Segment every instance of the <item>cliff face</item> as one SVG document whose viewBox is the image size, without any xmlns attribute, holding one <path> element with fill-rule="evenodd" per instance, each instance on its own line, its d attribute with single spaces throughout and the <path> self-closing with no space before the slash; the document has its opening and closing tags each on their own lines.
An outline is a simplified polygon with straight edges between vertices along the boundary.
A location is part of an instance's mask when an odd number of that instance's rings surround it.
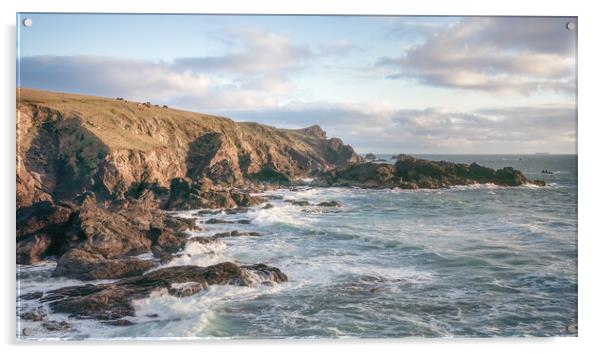
<svg viewBox="0 0 602 354">
<path fill-rule="evenodd" d="M 324 131 L 317 126 L 296 130 L 288 130 L 252 123 L 238 123 L 226 118 L 183 111 L 127 101 L 25 89 L 19 89 L 17 111 L 17 209 L 44 200 L 72 198 L 83 191 L 93 191 L 100 197 L 113 198 L 125 195 L 142 184 L 168 188 L 173 178 L 187 178 L 193 183 L 208 178 L 213 183 L 239 187 L 249 180 L 281 182 L 314 174 L 360 160 L 351 147 L 336 138 L 327 139 Z"/>
</svg>

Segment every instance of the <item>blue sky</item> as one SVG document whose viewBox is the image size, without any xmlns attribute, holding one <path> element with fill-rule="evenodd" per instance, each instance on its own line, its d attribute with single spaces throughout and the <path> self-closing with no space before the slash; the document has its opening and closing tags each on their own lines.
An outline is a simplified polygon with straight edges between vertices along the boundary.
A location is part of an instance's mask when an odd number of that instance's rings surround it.
<svg viewBox="0 0 602 354">
<path fill-rule="evenodd" d="M 453 153 L 530 153 L 538 151 L 574 153 L 576 140 L 575 85 L 576 31 L 568 31 L 565 26 L 572 18 L 512 18 L 303 16 L 22 14 L 33 21 L 33 27 L 19 27 L 20 86 L 154 102 L 195 111 L 224 115 L 236 120 L 251 120 L 282 127 L 293 128 L 319 124 L 332 136 L 339 136 L 362 152 Z"/>
</svg>

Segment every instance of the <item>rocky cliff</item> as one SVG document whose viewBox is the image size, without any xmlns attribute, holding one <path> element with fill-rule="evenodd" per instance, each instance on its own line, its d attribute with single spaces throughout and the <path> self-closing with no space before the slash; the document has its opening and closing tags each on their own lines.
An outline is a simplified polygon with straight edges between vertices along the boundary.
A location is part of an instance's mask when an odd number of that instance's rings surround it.
<svg viewBox="0 0 602 354">
<path fill-rule="evenodd" d="M 17 208 L 24 207 L 40 201 L 72 198 L 85 191 L 94 191 L 98 200 L 113 200 L 151 188 L 156 191 L 169 188 L 174 178 L 183 179 L 192 185 L 200 181 L 209 182 L 213 185 L 238 186 L 254 181 L 283 183 L 360 160 L 351 147 L 336 138 L 327 139 L 324 131 L 317 126 L 296 130 L 289 130 L 253 123 L 239 123 L 226 118 L 165 108 L 146 103 L 25 89 L 19 89 L 17 111 Z"/>
</svg>

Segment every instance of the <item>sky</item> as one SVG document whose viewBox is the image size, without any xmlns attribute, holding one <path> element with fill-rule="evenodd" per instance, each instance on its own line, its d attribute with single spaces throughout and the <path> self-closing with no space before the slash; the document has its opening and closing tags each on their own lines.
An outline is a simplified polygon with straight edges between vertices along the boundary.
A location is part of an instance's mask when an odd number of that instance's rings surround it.
<svg viewBox="0 0 602 354">
<path fill-rule="evenodd" d="M 55 91 L 124 98 L 135 101 L 149 101 L 183 109 L 226 116 L 238 121 L 254 121 L 284 128 L 300 128 L 318 124 L 331 136 L 340 137 L 361 153 L 407 153 L 508 154 L 541 152 L 576 153 L 576 28 L 568 31 L 567 22 L 577 22 L 575 18 L 549 17 L 446 17 L 182 15 L 60 14 L 20 14 L 17 44 L 19 86 Z M 33 20 L 32 27 L 20 25 L 24 17 Z"/>
</svg>

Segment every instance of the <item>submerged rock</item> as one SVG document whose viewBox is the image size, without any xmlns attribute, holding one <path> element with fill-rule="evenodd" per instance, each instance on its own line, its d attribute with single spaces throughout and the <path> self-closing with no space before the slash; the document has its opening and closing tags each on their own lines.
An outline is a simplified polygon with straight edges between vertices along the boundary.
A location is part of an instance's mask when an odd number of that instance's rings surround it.
<svg viewBox="0 0 602 354">
<path fill-rule="evenodd" d="M 41 301 L 48 304 L 51 310 L 61 313 L 66 313 L 78 318 L 91 318 L 101 320 L 113 320 L 128 316 L 135 316 L 135 311 L 132 304 L 133 300 L 148 297 L 152 292 L 163 289 L 175 291 L 182 296 L 188 293 L 193 293 L 197 286 L 190 286 L 188 291 L 178 293 L 177 289 L 182 288 L 182 284 L 197 283 L 199 288 L 214 285 L 227 285 L 248 286 L 258 282 L 272 282 L 277 283 L 287 281 L 287 276 L 277 268 L 262 264 L 242 266 L 230 262 L 226 262 L 206 267 L 186 266 L 163 268 L 139 276 L 123 279 L 112 283 L 104 284 L 65 287 L 47 292 Z"/>
<path fill-rule="evenodd" d="M 309 201 L 305 200 L 294 200 L 286 199 L 288 200 L 284 200 L 284 202 L 289 203 L 292 205 L 299 206 L 308 206 L 310 205 Z"/>
<path fill-rule="evenodd" d="M 48 321 L 42 323 L 42 326 L 49 331 L 64 331 L 71 328 L 71 326 L 68 322 L 64 321 Z"/>
<path fill-rule="evenodd" d="M 318 204 L 317 205 L 317 206 L 322 207 L 341 207 L 341 204 L 338 202 L 334 200 L 330 201 L 328 201 L 322 202 Z"/>
<path fill-rule="evenodd" d="M 212 236 L 214 238 L 237 237 L 246 236 L 260 236 L 260 234 L 256 232 L 240 232 L 236 230 L 228 232 L 217 233 Z"/>
<path fill-rule="evenodd" d="M 100 323 L 112 326 L 116 326 L 121 327 L 134 325 L 135 323 L 129 320 L 125 319 L 119 319 L 115 320 L 103 321 Z"/>
</svg>

